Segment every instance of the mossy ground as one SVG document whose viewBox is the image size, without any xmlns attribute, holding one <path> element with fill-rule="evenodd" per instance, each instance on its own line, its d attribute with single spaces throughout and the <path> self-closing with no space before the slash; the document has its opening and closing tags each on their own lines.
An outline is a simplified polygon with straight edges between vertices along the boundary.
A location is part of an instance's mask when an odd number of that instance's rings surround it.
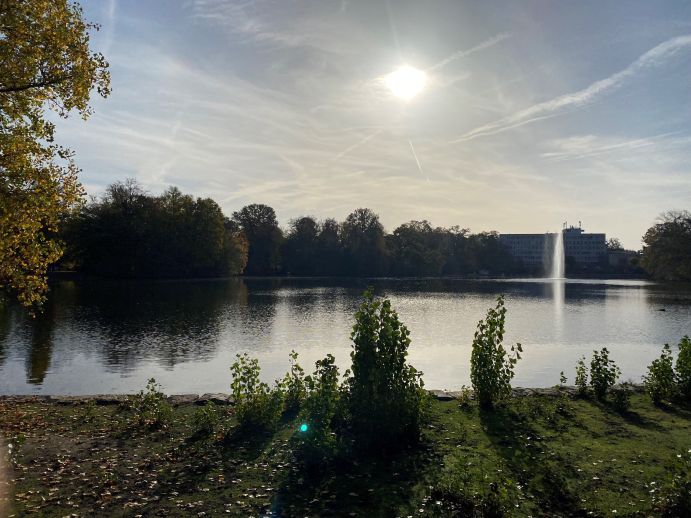
<svg viewBox="0 0 691 518">
<path fill-rule="evenodd" d="M 203 516 L 482 516 L 503 511 L 508 516 L 654 516 L 653 496 L 670 479 L 670 467 L 677 457 L 691 450 L 691 410 L 685 407 L 655 407 L 645 394 L 633 394 L 631 410 L 623 414 L 593 400 L 534 396 L 518 397 L 488 413 L 456 401 L 434 401 L 420 447 L 386 459 L 342 458 L 309 473 L 293 457 L 290 440 L 298 424 L 287 420 L 273 436 L 239 437 L 220 434 L 207 438 L 196 437 L 190 421 L 196 406 L 189 404 L 176 406 L 170 426 L 157 432 L 133 427 L 129 412 L 118 406 L 73 405 L 63 406 L 44 401 L 20 402 L 0 398 L 0 433 L 14 446 L 14 515 Z M 232 408 L 224 407 L 228 425 L 232 433 Z"/>
</svg>

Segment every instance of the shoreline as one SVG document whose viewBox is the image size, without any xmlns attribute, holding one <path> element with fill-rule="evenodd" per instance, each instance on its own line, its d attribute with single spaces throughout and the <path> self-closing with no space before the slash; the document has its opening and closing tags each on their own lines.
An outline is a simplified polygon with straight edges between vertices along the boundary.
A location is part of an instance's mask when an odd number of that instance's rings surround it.
<svg viewBox="0 0 691 518">
<path fill-rule="evenodd" d="M 85 404 L 93 401 L 96 405 L 103 406 L 120 404 L 138 393 L 114 394 L 64 395 L 23 394 L 13 395 L 0 395 L 0 402 L 26 403 L 43 402 L 61 405 L 76 405 Z M 200 394 L 189 393 L 185 394 L 170 394 L 165 397 L 170 404 L 177 405 L 190 404 L 201 405 L 211 402 L 220 405 L 233 405 L 234 401 L 228 393 L 208 393 Z M 577 387 L 570 385 L 565 386 L 539 387 L 512 387 L 512 397 L 546 396 L 557 397 L 564 394 L 575 398 L 578 394 Z M 461 398 L 465 391 L 459 390 L 425 389 L 433 398 L 439 401 L 449 401 Z M 642 383 L 626 383 L 633 393 L 643 393 L 645 389 Z M 473 400 L 475 396 L 471 387 L 467 392 L 469 399 Z"/>
</svg>

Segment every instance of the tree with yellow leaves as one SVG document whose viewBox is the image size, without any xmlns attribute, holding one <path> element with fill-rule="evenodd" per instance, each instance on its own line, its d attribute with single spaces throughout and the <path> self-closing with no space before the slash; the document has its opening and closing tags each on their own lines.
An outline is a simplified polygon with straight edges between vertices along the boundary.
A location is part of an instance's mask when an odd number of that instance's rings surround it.
<svg viewBox="0 0 691 518">
<path fill-rule="evenodd" d="M 79 170 L 74 162 L 72 152 L 54 143 L 54 125 L 46 118 L 46 111 L 50 109 L 65 119 L 74 110 L 85 120 L 91 113 L 89 102 L 91 93 L 94 89 L 105 98 L 110 92 L 110 76 L 104 55 L 90 51 L 89 32 L 99 29 L 97 25 L 85 21 L 79 4 L 62 0 L 0 0 L 0 286 L 15 294 L 24 306 L 33 307 L 43 303 L 47 289 L 46 269 L 62 255 L 62 246 L 56 237 L 57 228 L 62 219 L 80 204 L 83 192 L 77 178 Z"/>
</svg>

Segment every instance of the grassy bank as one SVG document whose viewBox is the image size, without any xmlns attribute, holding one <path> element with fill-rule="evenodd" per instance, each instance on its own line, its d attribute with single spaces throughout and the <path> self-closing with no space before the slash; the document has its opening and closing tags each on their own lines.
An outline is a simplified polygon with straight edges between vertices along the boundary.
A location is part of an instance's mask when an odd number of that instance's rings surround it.
<svg viewBox="0 0 691 518">
<path fill-rule="evenodd" d="M 169 427 L 155 431 L 133 426 L 131 412 L 121 405 L 61 404 L 40 400 L 0 399 L 0 432 L 12 446 L 15 484 L 14 515 L 54 516 L 107 514 L 113 516 L 219 516 L 420 516 L 491 515 L 524 516 L 645 516 L 657 514 L 655 498 L 669 486 L 675 466 L 691 457 L 691 409 L 654 406 L 644 393 L 633 394 L 629 411 L 623 414 L 596 401 L 535 395 L 515 398 L 491 412 L 483 412 L 473 403 L 462 405 L 457 401 L 433 401 L 421 445 L 389 459 L 373 460 L 366 457 L 338 459 L 330 466 L 310 472 L 294 460 L 291 439 L 299 423 L 284 420 L 276 434 L 253 437 L 234 435 L 232 406 L 221 407 L 222 427 L 209 437 L 197 433 L 191 419 L 198 407 L 192 404 L 175 405 Z"/>
</svg>

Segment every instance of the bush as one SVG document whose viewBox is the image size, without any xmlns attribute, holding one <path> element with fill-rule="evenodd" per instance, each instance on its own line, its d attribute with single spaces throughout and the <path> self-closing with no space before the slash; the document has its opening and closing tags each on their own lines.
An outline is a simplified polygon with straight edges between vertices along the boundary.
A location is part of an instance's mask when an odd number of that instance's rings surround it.
<svg viewBox="0 0 691 518">
<path fill-rule="evenodd" d="M 587 367 L 585 363 L 585 355 L 577 362 L 576 370 L 575 383 L 577 388 L 578 394 L 582 396 L 586 396 L 588 391 L 588 371 Z"/>
<path fill-rule="evenodd" d="M 221 421 L 218 409 L 216 405 L 212 401 L 208 401 L 205 405 L 197 409 L 192 417 L 192 425 L 195 435 L 206 437 L 210 436 L 215 432 Z"/>
<path fill-rule="evenodd" d="M 351 336 L 353 347 L 351 354 L 352 364 L 352 375 L 347 379 L 348 409 L 353 432 L 359 447 L 396 447 L 419 439 L 425 403 L 429 400 L 427 393 L 423 390 L 422 373 L 406 363 L 407 351 L 410 342 L 408 329 L 400 322 L 388 299 L 376 300 L 370 288 L 364 295 L 365 299 L 355 316 L 356 321 Z"/>
<path fill-rule="evenodd" d="M 609 390 L 616 382 L 619 377 L 621 372 L 613 360 L 609 359 L 609 352 L 606 347 L 599 352 L 593 351 L 590 367 L 590 383 L 597 398 L 601 400 L 605 399 Z"/>
<path fill-rule="evenodd" d="M 569 397 L 565 389 L 566 387 L 567 378 L 562 370 L 560 373 L 560 382 L 558 386 L 559 396 L 555 406 L 555 411 L 563 415 L 568 416 L 573 415 L 573 410 L 569 400 Z"/>
<path fill-rule="evenodd" d="M 140 391 L 140 393 L 130 397 L 126 401 L 126 405 L 133 413 L 133 425 L 140 427 L 145 427 L 151 429 L 157 429 L 166 427 L 169 423 L 172 416 L 172 409 L 163 392 L 159 390 L 161 386 L 157 383 L 153 377 L 148 382 L 145 390 Z"/>
<path fill-rule="evenodd" d="M 298 353 L 293 350 L 289 353 L 290 361 L 290 369 L 281 382 L 281 387 L 285 396 L 285 408 L 286 412 L 293 415 L 299 411 L 306 396 L 306 390 L 304 370 L 298 363 Z"/>
<path fill-rule="evenodd" d="M 659 403 L 666 400 L 667 401 L 673 399 L 677 390 L 675 382 L 675 375 L 673 367 L 673 360 L 671 350 L 669 344 L 665 344 L 662 351 L 660 358 L 654 360 L 648 368 L 648 373 L 644 378 L 644 383 L 647 391 L 655 403 Z"/>
<path fill-rule="evenodd" d="M 336 439 L 332 424 L 340 402 L 340 389 L 338 381 L 339 374 L 333 356 L 329 354 L 323 359 L 315 363 L 316 368 L 314 374 L 306 378 L 307 394 L 303 402 L 302 410 L 300 414 L 299 453 L 301 458 L 306 464 L 313 465 L 321 464 L 333 454 L 336 446 Z"/>
<path fill-rule="evenodd" d="M 484 408 L 491 408 L 495 403 L 511 394 L 511 380 L 514 375 L 514 369 L 522 351 L 521 343 L 511 347 L 512 356 L 509 356 L 503 346 L 504 329 L 506 310 L 503 296 L 498 296 L 496 307 L 489 310 L 485 319 L 479 321 L 472 346 L 471 361 L 471 381 L 480 406 Z"/>
<path fill-rule="evenodd" d="M 256 429 L 262 431 L 271 431 L 275 428 L 282 413 L 283 401 L 283 395 L 279 387 L 272 389 L 265 383 L 261 382 L 259 377 L 260 369 L 258 360 L 250 357 L 245 353 L 236 355 L 237 360 L 231 367 L 232 378 L 231 391 L 234 401 L 237 418 L 240 429 Z"/>
<path fill-rule="evenodd" d="M 614 387 L 611 391 L 612 399 L 612 403 L 614 407 L 618 412 L 623 413 L 627 412 L 630 408 L 630 397 L 632 392 L 630 383 L 622 383 L 620 386 Z"/>
<path fill-rule="evenodd" d="M 684 336 L 678 344 L 679 350 L 678 356 L 676 362 L 676 374 L 680 395 L 686 399 L 691 401 L 691 340 L 688 336 Z"/>
</svg>

